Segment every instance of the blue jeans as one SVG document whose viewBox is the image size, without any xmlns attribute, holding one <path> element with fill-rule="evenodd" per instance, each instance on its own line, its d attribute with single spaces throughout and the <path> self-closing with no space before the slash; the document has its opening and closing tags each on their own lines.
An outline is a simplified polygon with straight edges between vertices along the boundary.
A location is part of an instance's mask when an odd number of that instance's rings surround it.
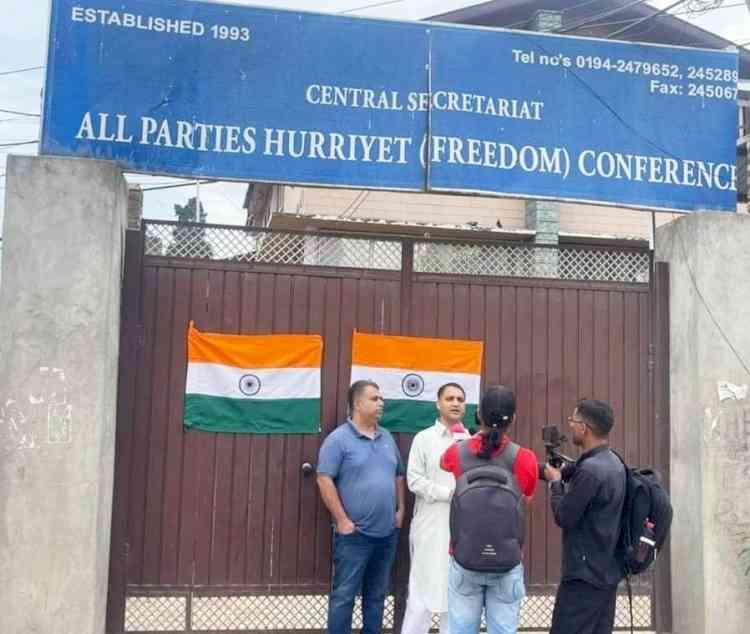
<svg viewBox="0 0 750 634">
<path fill-rule="evenodd" d="M 333 559 L 333 582 L 329 600 L 328 617 L 328 634 L 350 634 L 352 626 L 352 616 L 355 598 L 360 592 L 362 596 L 362 617 L 363 623 L 362 634 L 381 634 L 385 597 L 389 585 L 391 568 L 396 554 L 399 532 L 396 528 L 391 535 L 381 538 L 368 537 L 356 531 L 349 535 L 334 534 Z"/>
<path fill-rule="evenodd" d="M 524 573 L 522 563 L 507 573 L 483 573 L 466 570 L 451 557 L 449 569 L 448 592 L 449 625 L 451 634 L 479 634 L 482 610 L 486 609 L 487 634 L 516 634 L 518 627 L 521 603 L 525 596 Z"/>
</svg>

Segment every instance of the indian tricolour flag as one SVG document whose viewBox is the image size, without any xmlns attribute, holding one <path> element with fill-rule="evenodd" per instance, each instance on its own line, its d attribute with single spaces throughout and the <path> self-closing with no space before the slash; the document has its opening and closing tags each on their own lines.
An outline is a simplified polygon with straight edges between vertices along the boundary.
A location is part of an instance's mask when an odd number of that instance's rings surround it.
<svg viewBox="0 0 750 634">
<path fill-rule="evenodd" d="M 199 332 L 191 322 L 188 332 L 188 361 L 184 408 L 184 427 L 216 432 L 255 433 L 317 433 L 320 429 L 320 409 L 322 338 L 317 335 L 236 335 Z"/>
<path fill-rule="evenodd" d="M 351 382 L 368 378 L 379 385 L 385 400 L 384 414 L 380 424 L 392 431 L 416 432 L 433 424 L 437 416 L 436 402 L 438 389 L 446 383 L 453 382 L 462 386 L 466 393 L 466 406 L 465 424 L 474 426 L 474 417 L 479 399 L 483 345 L 481 341 L 378 335 L 354 332 L 353 340 Z"/>
</svg>

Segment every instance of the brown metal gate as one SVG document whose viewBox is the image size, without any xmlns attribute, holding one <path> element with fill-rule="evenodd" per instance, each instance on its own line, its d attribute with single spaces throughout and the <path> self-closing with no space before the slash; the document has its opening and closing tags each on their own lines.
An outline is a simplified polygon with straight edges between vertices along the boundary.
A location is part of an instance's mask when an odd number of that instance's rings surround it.
<svg viewBox="0 0 750 634">
<path fill-rule="evenodd" d="M 330 579 L 330 526 L 312 477 L 303 476 L 302 463 L 315 463 L 320 442 L 345 417 L 344 397 L 348 382 L 352 331 L 478 339 L 485 341 L 484 384 L 501 382 L 516 389 L 520 419 L 512 435 L 542 456 L 541 425 L 563 422 L 580 396 L 609 399 L 617 416 L 614 444 L 632 464 L 659 464 L 665 455 L 654 422 L 655 304 L 648 251 L 578 247 L 547 249 L 521 243 L 453 243 L 250 230 L 236 227 L 187 227 L 171 223 L 147 222 L 141 232 L 128 233 L 124 290 L 108 627 L 111 634 L 135 631 L 318 631 L 325 628 L 326 595 Z M 203 330 L 236 333 L 320 333 L 324 338 L 322 434 L 289 436 L 215 434 L 182 430 L 182 401 L 186 366 L 185 331 L 191 318 Z M 560 565 L 560 533 L 551 521 L 545 489 L 540 488 L 530 512 L 525 558 L 530 596 L 525 605 L 523 623 L 529 630 L 547 627 Z M 386 628 L 398 630 L 408 571 L 405 530 L 386 614 Z M 650 579 L 637 590 L 636 627 L 651 629 L 656 608 Z M 398 442 L 406 459 L 411 437 L 399 433 Z"/>
</svg>

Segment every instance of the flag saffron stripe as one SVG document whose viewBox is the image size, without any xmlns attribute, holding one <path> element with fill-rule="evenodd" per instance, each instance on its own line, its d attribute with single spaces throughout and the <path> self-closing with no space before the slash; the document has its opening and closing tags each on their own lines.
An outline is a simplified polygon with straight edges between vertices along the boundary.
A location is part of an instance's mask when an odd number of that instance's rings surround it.
<svg viewBox="0 0 750 634">
<path fill-rule="evenodd" d="M 434 404 L 437 399 L 437 392 L 440 387 L 449 382 L 458 383 L 465 391 L 467 403 L 478 403 L 481 377 L 477 374 L 469 374 L 457 372 L 440 372 L 417 370 L 402 368 L 380 368 L 358 365 L 353 365 L 351 371 L 351 382 L 363 379 L 371 380 L 378 384 L 384 399 L 406 399 L 418 401 L 428 401 Z"/>
<path fill-rule="evenodd" d="M 459 372 L 469 374 L 481 374 L 483 342 L 477 341 L 382 335 L 373 335 L 354 331 L 352 347 L 352 365 L 398 368 L 418 368 L 426 371 L 449 372 Z"/>
<path fill-rule="evenodd" d="M 238 335 L 211 333 L 202 333 L 191 325 L 188 332 L 188 361 L 193 362 L 213 363 L 241 368 L 320 368 L 322 359 L 322 337 L 318 335 Z"/>
<path fill-rule="evenodd" d="M 307 398 L 319 398 L 321 390 L 321 373 L 320 368 L 247 369 L 210 363 L 192 362 L 188 364 L 185 393 L 243 399 L 252 398 L 257 400 Z"/>
<path fill-rule="evenodd" d="M 186 428 L 192 428 L 215 432 L 244 433 L 277 433 L 281 434 L 300 433 L 318 433 L 320 429 L 320 399 L 254 400 L 231 399 L 201 395 L 187 394 L 184 403 L 184 424 Z"/>
</svg>

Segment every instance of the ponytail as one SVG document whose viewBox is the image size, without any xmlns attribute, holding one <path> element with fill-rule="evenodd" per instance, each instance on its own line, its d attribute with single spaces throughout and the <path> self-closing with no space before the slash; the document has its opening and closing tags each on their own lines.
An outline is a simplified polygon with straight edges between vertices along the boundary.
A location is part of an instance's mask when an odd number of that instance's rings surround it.
<svg viewBox="0 0 750 634">
<path fill-rule="evenodd" d="M 480 405 L 480 417 L 485 426 L 490 428 L 490 432 L 481 434 L 481 445 L 477 457 L 488 460 L 501 445 L 505 432 L 512 422 L 516 409 L 515 397 L 512 391 L 505 386 L 497 385 L 487 389 L 482 397 Z"/>
<path fill-rule="evenodd" d="M 493 429 L 488 433 L 480 435 L 481 439 L 481 445 L 477 456 L 482 459 L 489 460 L 494 452 L 500 447 L 503 438 L 504 432 L 499 429 Z"/>
</svg>

